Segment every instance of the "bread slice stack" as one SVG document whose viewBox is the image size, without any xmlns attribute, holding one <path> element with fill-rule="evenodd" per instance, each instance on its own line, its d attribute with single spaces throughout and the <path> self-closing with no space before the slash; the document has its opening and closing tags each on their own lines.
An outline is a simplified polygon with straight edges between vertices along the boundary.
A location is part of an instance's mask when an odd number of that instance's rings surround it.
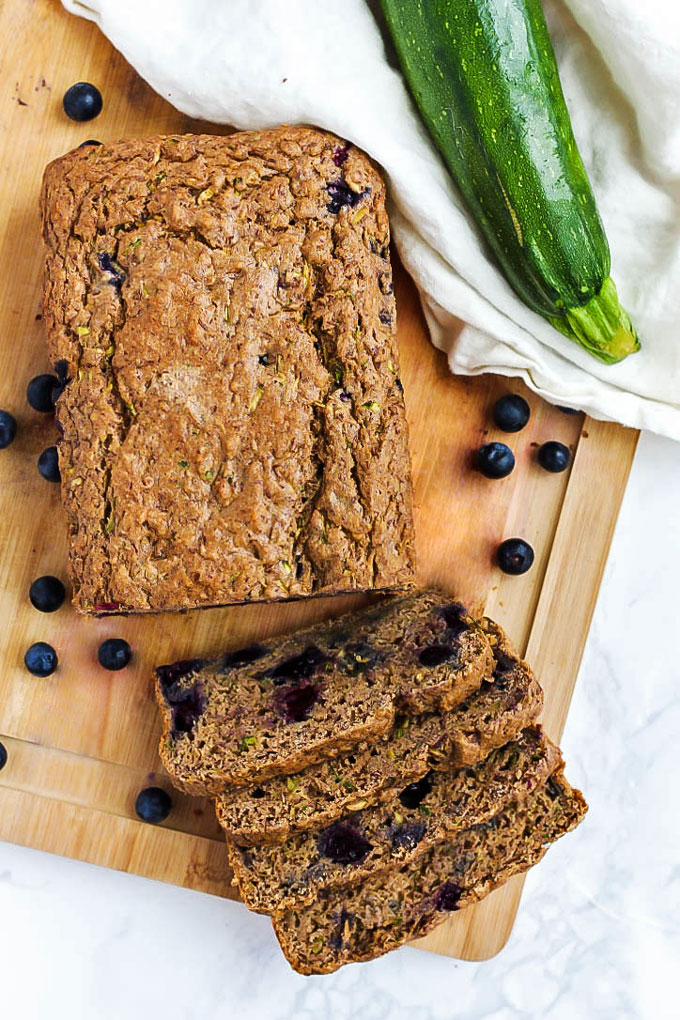
<svg viewBox="0 0 680 1020">
<path fill-rule="evenodd" d="M 250 909 L 270 914 L 280 944 L 291 965 L 301 973 L 329 973 L 348 962 L 370 959 L 428 931 L 452 912 L 474 902 L 542 857 L 549 843 L 577 825 L 587 809 L 582 796 L 565 781 L 561 753 L 535 722 L 542 708 L 542 691 L 530 668 L 514 652 L 501 628 L 488 619 L 475 620 L 461 603 L 432 588 L 389 599 L 375 607 L 293 635 L 229 653 L 214 661 L 189 660 L 156 670 L 156 692 L 164 724 L 160 756 L 174 783 L 184 791 L 213 795 L 240 895 Z"/>
</svg>

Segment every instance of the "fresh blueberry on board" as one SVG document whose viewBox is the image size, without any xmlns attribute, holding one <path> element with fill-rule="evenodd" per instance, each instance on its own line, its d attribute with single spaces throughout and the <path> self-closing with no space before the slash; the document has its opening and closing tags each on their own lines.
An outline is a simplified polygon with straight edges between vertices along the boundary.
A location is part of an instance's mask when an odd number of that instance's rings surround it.
<svg viewBox="0 0 680 1020">
<path fill-rule="evenodd" d="M 130 646 L 124 639 L 116 638 L 111 638 L 106 640 L 99 646 L 98 653 L 98 659 L 99 663 L 104 669 L 112 671 L 117 671 L 126 667 L 130 661 L 132 654 Z"/>
<path fill-rule="evenodd" d="M 515 465 L 515 458 L 513 453 L 507 445 L 499 442 L 491 442 L 479 447 L 476 456 L 476 464 L 477 470 L 489 479 L 500 479 L 508 476 L 512 471 Z"/>
<path fill-rule="evenodd" d="M 528 571 L 534 562 L 534 551 L 530 544 L 519 538 L 510 538 L 500 544 L 497 551 L 497 564 L 503 572 L 513 575 L 521 575 Z"/>
<path fill-rule="evenodd" d="M 35 410 L 42 413 L 53 413 L 55 409 L 53 397 L 53 389 L 59 386 L 59 379 L 54 375 L 45 373 L 33 377 L 28 384 L 26 394 L 29 405 Z"/>
<path fill-rule="evenodd" d="M 29 647 L 24 656 L 24 662 L 27 669 L 32 675 L 44 678 L 55 672 L 58 664 L 58 659 L 56 651 L 52 646 L 45 642 L 36 642 Z"/>
<path fill-rule="evenodd" d="M 17 425 L 15 418 L 11 413 L 5 410 L 0 410 L 0 449 L 5 449 L 12 443 L 16 435 Z"/>
<path fill-rule="evenodd" d="M 66 114 L 70 119 L 81 122 L 92 120 L 101 112 L 103 105 L 102 95 L 95 85 L 87 82 L 78 82 L 71 86 L 63 96 L 63 107 Z"/>
<path fill-rule="evenodd" d="M 493 410 L 493 419 L 497 427 L 505 432 L 512 433 L 517 432 L 524 428 L 530 419 L 530 407 L 526 400 L 518 394 L 507 394 L 499 399 L 495 404 Z"/>
<path fill-rule="evenodd" d="M 56 446 L 50 446 L 41 453 L 38 462 L 38 470 L 41 476 L 46 480 L 50 482 L 57 483 L 61 481 L 58 459 L 58 452 Z"/>
<path fill-rule="evenodd" d="M 32 582 L 29 591 L 29 598 L 33 606 L 40 612 L 49 613 L 56 611 L 61 607 L 65 599 L 65 588 L 60 579 L 51 575 L 43 575 Z"/>
<path fill-rule="evenodd" d="M 8 759 L 8 754 L 5 746 L 0 742 L 0 770 L 2 770 L 6 764 Z"/>
<path fill-rule="evenodd" d="M 170 796 L 164 789 L 157 787 L 147 787 L 138 794 L 135 804 L 135 810 L 138 816 L 142 821 L 152 824 L 158 824 L 167 818 L 172 808 L 172 800 Z"/>
<path fill-rule="evenodd" d="M 99 146 L 102 144 L 100 141 L 93 139 L 88 139 L 79 144 L 78 148 L 81 148 L 91 146 Z"/>
<path fill-rule="evenodd" d="M 570 460 L 570 453 L 567 446 L 557 441 L 548 441 L 540 446 L 537 456 L 538 462 L 542 468 L 551 473 L 558 473 L 563 471 L 568 467 Z"/>
</svg>

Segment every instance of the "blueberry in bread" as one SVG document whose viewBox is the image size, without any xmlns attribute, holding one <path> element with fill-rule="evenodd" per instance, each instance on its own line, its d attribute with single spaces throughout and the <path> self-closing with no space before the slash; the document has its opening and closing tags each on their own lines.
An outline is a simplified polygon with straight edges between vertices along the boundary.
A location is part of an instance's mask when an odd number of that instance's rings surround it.
<svg viewBox="0 0 680 1020">
<path fill-rule="evenodd" d="M 415 860 L 435 846 L 454 837 L 456 833 L 488 820 L 509 804 L 521 801 L 546 782 L 561 764 L 560 750 L 547 738 L 539 726 L 524 729 L 515 740 L 491 753 L 488 758 L 474 766 L 446 771 L 432 771 L 417 782 L 393 791 L 391 798 L 378 805 L 354 812 L 319 831 L 298 833 L 279 846 L 242 847 L 229 844 L 229 858 L 242 900 L 250 910 L 269 914 L 314 901 L 320 892 L 333 888 L 354 886 L 392 867 Z"/>
<path fill-rule="evenodd" d="M 386 737 L 357 744 L 347 752 L 319 762 L 296 774 L 270 778 L 267 782 L 239 787 L 233 786 L 215 799 L 218 819 L 230 840 L 242 846 L 281 843 L 295 833 L 323 828 L 348 812 L 359 810 L 392 796 L 394 790 L 422 778 L 431 768 L 452 768 L 479 762 L 495 748 L 504 745 L 539 716 L 543 702 L 543 691 L 526 662 L 520 660 L 501 627 L 486 618 L 479 625 L 487 635 L 494 655 L 493 670 L 467 700 L 447 713 L 432 713 L 416 718 L 401 717 Z"/>
<path fill-rule="evenodd" d="M 469 697 L 491 673 L 493 657 L 488 637 L 460 603 L 434 589 L 389 598 L 369 609 L 285 637 L 232 652 L 209 662 L 189 660 L 158 668 L 156 672 L 156 694 L 164 725 L 159 754 L 174 784 L 188 792 L 216 795 L 228 786 L 262 782 L 273 776 L 294 773 L 326 757 L 343 753 L 365 739 L 382 737 L 393 728 L 397 715 L 449 710 Z"/>
<path fill-rule="evenodd" d="M 134 139 L 79 148 L 52 162 L 45 171 L 41 200 L 46 266 L 43 310 L 50 355 L 58 377 L 59 460 L 70 539 L 70 571 L 76 608 L 88 614 L 152 612 L 357 591 L 406 589 L 414 580 L 414 558 L 410 469 L 403 392 L 399 377 L 384 181 L 368 157 L 329 134 L 300 126 L 222 136 L 192 135 Z"/>
<path fill-rule="evenodd" d="M 388 872 L 380 872 L 356 886 L 320 892 L 312 905 L 292 907 L 271 916 L 282 950 L 294 969 L 303 974 L 330 973 L 346 963 L 372 959 L 430 931 L 451 913 L 480 900 L 515 874 L 525 871 L 541 859 L 549 844 L 574 828 L 582 819 L 588 807 L 579 791 L 572 788 L 559 770 L 546 784 L 523 801 L 510 805 L 487 821 L 459 833 L 453 840 L 436 846 L 413 862 L 408 862 Z"/>
</svg>

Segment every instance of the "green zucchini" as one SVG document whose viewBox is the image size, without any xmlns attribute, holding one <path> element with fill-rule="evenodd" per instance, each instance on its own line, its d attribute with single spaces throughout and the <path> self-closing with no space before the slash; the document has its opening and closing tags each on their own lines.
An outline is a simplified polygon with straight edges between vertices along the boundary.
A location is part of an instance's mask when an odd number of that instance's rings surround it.
<svg viewBox="0 0 680 1020">
<path fill-rule="evenodd" d="M 575 141 L 540 0 L 380 0 L 406 78 L 422 116 L 463 197 L 513 288 L 526 304 L 603 362 L 615 363 L 640 348 L 639 341 L 610 276 L 610 251 L 593 193 Z"/>
</svg>

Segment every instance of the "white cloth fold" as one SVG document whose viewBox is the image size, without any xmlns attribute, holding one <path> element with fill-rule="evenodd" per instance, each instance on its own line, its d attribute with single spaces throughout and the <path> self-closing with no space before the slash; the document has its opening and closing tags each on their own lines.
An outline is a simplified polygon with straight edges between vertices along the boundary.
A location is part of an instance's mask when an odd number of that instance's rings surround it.
<svg viewBox="0 0 680 1020">
<path fill-rule="evenodd" d="M 433 342 L 447 353 L 451 370 L 473 375 L 488 371 L 519 377 L 551 402 L 585 409 L 590 415 L 680 438 L 680 6 L 671 0 L 547 0 L 545 5 L 574 128 L 612 248 L 612 275 L 642 339 L 643 349 L 617 366 L 603 366 L 522 304 L 489 257 L 416 113 L 399 74 L 389 62 L 379 24 L 366 0 L 77 0 L 62 0 L 68 10 L 93 20 L 153 88 L 186 114 L 243 128 L 270 127 L 282 122 L 316 124 L 352 141 L 372 155 L 388 174 L 393 238 L 404 263 L 419 288 Z"/>
</svg>

